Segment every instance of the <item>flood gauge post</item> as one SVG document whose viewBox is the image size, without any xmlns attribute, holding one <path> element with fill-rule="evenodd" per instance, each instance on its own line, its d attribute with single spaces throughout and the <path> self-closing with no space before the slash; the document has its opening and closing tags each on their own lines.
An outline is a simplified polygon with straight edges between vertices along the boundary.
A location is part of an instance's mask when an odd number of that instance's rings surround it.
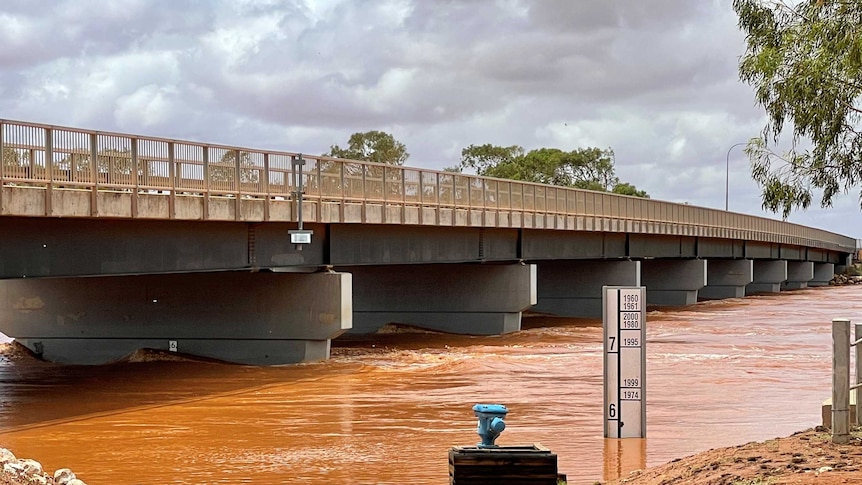
<svg viewBox="0 0 862 485">
<path fill-rule="evenodd" d="M 602 290 L 603 299 L 604 381 L 604 438 L 644 438 L 646 434 L 646 411 L 645 407 L 646 373 L 645 331 L 646 311 L 646 287 L 635 287 L 604 286 Z"/>
</svg>

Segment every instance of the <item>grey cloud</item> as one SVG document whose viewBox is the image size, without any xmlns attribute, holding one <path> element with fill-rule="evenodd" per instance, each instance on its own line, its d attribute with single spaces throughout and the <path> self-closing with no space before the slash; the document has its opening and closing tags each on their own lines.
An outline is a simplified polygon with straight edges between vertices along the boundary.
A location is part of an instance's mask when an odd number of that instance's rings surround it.
<svg viewBox="0 0 862 485">
<path fill-rule="evenodd" d="M 738 82 L 737 59 L 744 47 L 729 0 L 572 1 L 568 0 L 403 0 L 347 1 L 216 0 L 210 1 L 133 0 L 106 4 L 95 0 L 62 0 L 49 12 L 31 0 L 5 0 L 0 7 L 0 18 L 13 20 L 0 33 L 0 117 L 319 154 L 335 143 L 344 143 L 351 132 L 380 129 L 391 132 L 409 148 L 412 165 L 439 169 L 457 164 L 461 148 L 473 143 L 518 144 L 530 149 L 549 145 L 568 150 L 583 146 L 613 147 L 619 176 L 658 197 L 723 208 L 723 172 L 727 147 L 758 134 L 763 124 L 763 111 L 754 105 L 751 88 Z M 731 153 L 731 195 L 738 208 L 760 214 L 758 195 L 742 153 Z M 835 209 L 850 212 L 853 221 L 860 221 L 854 200 Z"/>
<path fill-rule="evenodd" d="M 647 2 L 622 0 L 606 0 L 599 2 L 582 2 L 566 0 L 536 0 L 523 3 L 528 4 L 530 20 L 539 28 L 546 28 L 560 32 L 575 31 L 585 32 L 623 29 L 668 31 L 688 24 L 699 21 L 708 9 L 704 6 L 707 2 L 695 2 L 688 0 L 652 0 Z"/>
<path fill-rule="evenodd" d="M 194 4 L 185 4 L 189 8 L 181 9 L 182 3 L 159 0 L 150 1 L 110 2 L 74 0 L 53 4 L 51 14 L 46 13 L 43 4 L 35 2 L 20 2 L 4 3 L 0 9 L 0 19 L 5 27 L 0 32 L 0 42 L 4 47 L 0 52 L 0 66 L 4 69 L 36 66 L 42 63 L 69 57 L 113 55 L 137 47 L 155 37 L 157 43 L 164 36 L 186 35 L 206 29 L 212 20 L 212 13 L 206 9 L 192 8 Z"/>
</svg>

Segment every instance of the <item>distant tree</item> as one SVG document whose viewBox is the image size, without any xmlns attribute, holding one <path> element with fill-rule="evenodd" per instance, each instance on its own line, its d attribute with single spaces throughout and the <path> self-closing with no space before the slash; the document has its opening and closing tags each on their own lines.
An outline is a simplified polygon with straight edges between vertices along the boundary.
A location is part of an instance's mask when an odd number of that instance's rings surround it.
<svg viewBox="0 0 862 485">
<path fill-rule="evenodd" d="M 109 176 L 109 180 L 130 183 L 132 174 L 143 175 L 143 167 L 148 167 L 149 174 L 153 176 L 155 168 L 151 163 L 141 162 L 140 167 L 136 171 L 133 163 L 130 148 L 111 148 L 100 150 L 97 155 L 96 171 L 97 175 Z M 238 152 L 234 150 L 229 150 L 221 157 L 217 163 L 212 163 L 208 166 L 210 181 L 218 183 L 225 183 L 229 185 L 236 179 L 236 160 L 238 155 L 240 162 L 240 173 L 239 178 L 241 183 L 256 183 L 259 179 L 258 169 L 243 167 L 254 167 L 249 152 Z M 55 166 L 61 170 L 79 174 L 73 178 L 79 180 L 89 180 L 89 175 L 91 168 L 91 156 L 89 150 L 83 149 L 73 150 L 66 154 Z"/>
<path fill-rule="evenodd" d="M 524 149 L 519 146 L 502 147 L 489 144 L 479 145 L 471 145 L 463 149 L 461 162 L 459 167 L 461 170 L 469 168 L 474 170 L 480 175 L 522 180 L 526 180 L 523 176 L 519 177 L 517 163 L 524 155 Z"/>
<path fill-rule="evenodd" d="M 96 170 L 98 174 L 106 175 L 110 174 L 110 180 L 116 180 L 118 176 L 121 178 L 130 176 L 134 172 L 132 164 L 131 150 L 127 148 L 119 149 L 112 148 L 99 151 L 97 155 Z M 65 172 L 74 180 L 90 180 L 91 158 L 90 151 L 85 148 L 72 150 L 55 164 L 55 168 Z M 78 174 L 73 177 L 73 173 Z"/>
<path fill-rule="evenodd" d="M 66 171 L 73 172 L 73 171 L 89 173 L 90 159 L 89 150 L 83 149 L 79 149 L 65 155 L 55 166 L 61 170 Z"/>
<path fill-rule="evenodd" d="M 615 175 L 614 162 L 614 154 L 611 149 L 581 148 L 568 152 L 554 148 L 540 148 L 525 153 L 523 148 L 519 146 L 502 147 L 487 144 L 477 146 L 472 144 L 462 150 L 461 170 L 472 169 L 479 175 L 600 191 L 608 191 L 641 197 L 648 197 L 645 191 L 637 190 L 632 184 L 622 184 Z"/>
<path fill-rule="evenodd" d="M 98 164 L 96 169 L 101 173 L 111 173 L 117 175 L 129 175 L 135 172 L 130 149 L 109 149 L 101 150 L 97 155 Z"/>
<path fill-rule="evenodd" d="M 646 191 L 637 189 L 634 185 L 626 183 L 619 183 L 613 187 L 612 192 L 618 194 L 631 196 L 645 198 L 650 198 Z"/>
<path fill-rule="evenodd" d="M 4 167 L 19 167 L 21 164 L 21 158 L 18 152 L 11 148 L 7 147 L 3 147 L 2 154 L 2 163 Z"/>
<path fill-rule="evenodd" d="M 402 166 L 409 156 L 404 144 L 396 140 L 391 134 L 380 131 L 373 130 L 366 132 L 358 132 L 351 135 L 346 148 L 335 145 L 331 146 L 329 152 L 323 154 L 323 156 L 345 159 L 365 161 Z"/>
<path fill-rule="evenodd" d="M 739 18 L 739 26 L 746 36 L 747 49 L 739 64 L 740 79 L 755 87 L 757 102 L 765 108 L 769 121 L 759 138 L 753 139 L 746 150 L 751 160 L 753 177 L 761 187 L 764 208 L 788 216 L 793 209 L 809 207 L 815 190 L 822 190 L 821 207 L 829 207 L 835 195 L 859 186 L 862 181 L 862 108 L 862 1 L 854 0 L 734 0 L 733 7 Z M 785 154 L 774 153 L 770 142 L 777 144 L 786 122 L 792 124 L 792 148 Z M 811 141 L 812 149 L 799 149 L 797 143 L 805 138 Z"/>
<path fill-rule="evenodd" d="M 237 157 L 239 157 L 239 179 L 240 183 L 257 183 L 259 180 L 259 171 L 250 167 L 254 166 L 250 153 L 237 150 L 229 150 L 222 155 L 217 164 L 212 164 L 208 167 L 210 180 L 216 182 L 231 184 L 236 179 Z"/>
</svg>

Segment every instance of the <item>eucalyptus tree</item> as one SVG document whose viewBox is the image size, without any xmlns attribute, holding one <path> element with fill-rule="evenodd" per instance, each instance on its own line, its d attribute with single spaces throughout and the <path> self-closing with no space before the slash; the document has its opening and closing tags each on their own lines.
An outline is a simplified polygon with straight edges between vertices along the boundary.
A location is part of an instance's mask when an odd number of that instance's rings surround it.
<svg viewBox="0 0 862 485">
<path fill-rule="evenodd" d="M 804 0 L 796 2 L 777 0 L 734 0 L 733 7 L 739 18 L 739 26 L 746 36 L 747 48 L 739 63 L 740 79 L 754 87 L 757 101 L 767 112 L 768 122 L 759 137 L 753 138 L 746 149 L 751 161 L 753 178 L 761 185 L 763 206 L 786 217 L 795 209 L 809 207 L 816 192 L 820 192 L 820 206 L 829 208 L 835 195 L 859 186 L 862 176 L 862 131 L 860 124 L 862 80 L 862 0 Z M 774 149 L 786 132 L 790 131 L 790 149 L 781 154 Z"/>
<path fill-rule="evenodd" d="M 613 150 L 590 147 L 566 151 L 555 148 L 540 148 L 526 152 L 522 147 L 515 145 L 506 147 L 485 144 L 483 145 L 471 145 L 463 149 L 459 170 L 473 170 L 479 175 L 600 191 L 610 192 L 648 198 L 648 194 L 630 184 L 621 182 L 615 174 L 615 158 Z"/>
</svg>

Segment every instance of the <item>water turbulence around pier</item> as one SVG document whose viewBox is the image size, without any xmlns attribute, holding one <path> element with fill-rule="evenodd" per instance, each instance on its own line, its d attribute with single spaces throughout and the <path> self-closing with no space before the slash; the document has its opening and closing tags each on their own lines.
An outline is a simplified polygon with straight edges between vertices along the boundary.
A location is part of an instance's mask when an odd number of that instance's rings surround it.
<svg viewBox="0 0 862 485">
<path fill-rule="evenodd" d="M 600 321 L 541 317 L 527 317 L 523 332 L 495 337 L 472 337 L 425 333 L 391 333 L 335 344 L 332 360 L 323 363 L 264 368 L 149 357 L 107 366 L 72 367 L 47 364 L 14 352 L 3 357 L 0 369 L 2 395 L 0 444 L 20 456 L 40 460 L 48 471 L 68 466 L 89 484 L 140 483 L 326 483 L 359 484 L 447 483 L 447 452 L 452 445 L 475 445 L 478 439 L 471 407 L 476 403 L 499 403 L 507 405 L 506 431 L 496 440 L 501 445 L 541 443 L 559 456 L 559 468 L 574 484 L 625 476 L 631 471 L 711 448 L 773 438 L 819 424 L 820 403 L 829 396 L 831 381 L 831 318 L 846 317 L 862 322 L 862 291 L 857 287 L 828 287 L 774 295 L 702 303 L 689 307 L 647 313 L 647 439 L 604 440 L 602 430 L 602 330 Z"/>
</svg>

